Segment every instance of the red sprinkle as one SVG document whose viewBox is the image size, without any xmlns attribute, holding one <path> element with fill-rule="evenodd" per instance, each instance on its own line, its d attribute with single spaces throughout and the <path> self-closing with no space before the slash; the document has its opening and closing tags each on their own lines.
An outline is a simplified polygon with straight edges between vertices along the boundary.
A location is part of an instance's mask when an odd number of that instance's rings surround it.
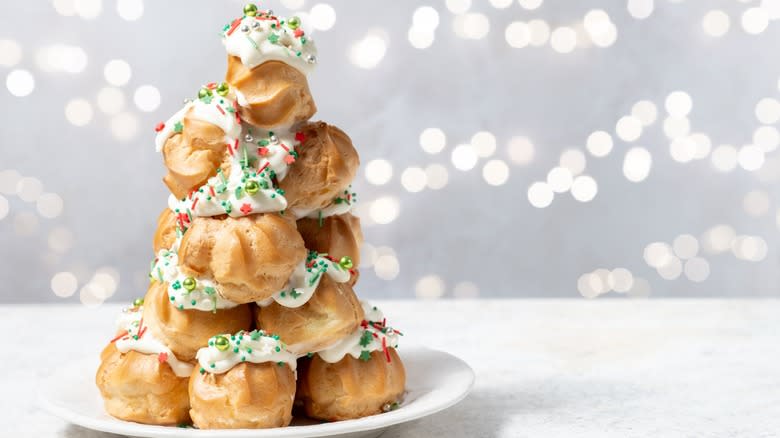
<svg viewBox="0 0 780 438">
<path fill-rule="evenodd" d="M 168 356 L 167 352 L 160 352 L 158 355 L 158 360 L 160 363 L 164 363 L 167 362 L 168 358 Z"/>
<path fill-rule="evenodd" d="M 232 147 L 232 145 L 228 144 L 226 144 L 228 150 L 231 156 L 235 155 L 234 154 Z"/>
<path fill-rule="evenodd" d="M 215 89 L 217 85 L 215 82 L 211 82 L 206 85 L 206 88 L 211 89 Z"/>
<path fill-rule="evenodd" d="M 110 343 L 113 343 L 120 339 L 128 334 L 128 332 L 129 331 L 125 330 L 122 332 L 110 341 Z"/>
<path fill-rule="evenodd" d="M 209 188 L 210 192 L 213 197 L 216 197 L 216 194 L 214 190 L 213 186 L 209 186 Z"/>
<path fill-rule="evenodd" d="M 200 198 L 198 197 L 196 197 L 191 206 L 190 210 L 195 210 L 197 204 Z"/>
<path fill-rule="evenodd" d="M 285 163 L 290 164 L 294 163 L 295 161 L 295 157 L 291 155 L 287 155 L 284 159 Z"/>
<path fill-rule="evenodd" d="M 218 105 L 216 105 L 218 109 L 221 113 L 223 115 L 225 115 L 226 114 L 224 110 L 221 106 L 217 104 Z"/>
<path fill-rule="evenodd" d="M 383 337 L 382 340 L 382 347 L 386 357 L 388 363 L 392 362 L 391 361 L 391 357 L 388 349 L 386 343 L 386 337 Z"/>
<path fill-rule="evenodd" d="M 258 169 L 257 173 L 259 174 L 263 172 L 269 165 L 270 163 L 269 161 L 265 161 L 265 162 L 262 167 Z"/>
<path fill-rule="evenodd" d="M 300 38 L 298 37 L 302 37 L 304 35 L 304 31 L 300 29 L 296 29 L 294 32 L 294 36 Z"/>
<path fill-rule="evenodd" d="M 156 132 L 160 132 L 165 128 L 165 124 L 163 122 L 159 122 L 154 128 Z"/>
<path fill-rule="evenodd" d="M 290 150 L 287 146 L 282 143 L 280 143 L 280 145 L 284 150 L 285 148 L 285 151 L 289 152 Z"/>
<path fill-rule="evenodd" d="M 241 206 L 240 211 L 246 215 L 247 215 L 252 212 L 252 206 L 247 203 L 246 203 Z"/>
<path fill-rule="evenodd" d="M 303 143 L 306 139 L 306 137 L 304 133 L 303 132 L 299 132 L 295 134 L 295 140 L 301 143 Z"/>
<path fill-rule="evenodd" d="M 231 26 L 229 30 L 227 31 L 227 35 L 230 36 L 235 30 L 239 25 L 241 22 L 241 18 L 236 18 L 231 24 Z"/>
<path fill-rule="evenodd" d="M 261 156 L 266 156 L 268 153 L 268 148 L 264 147 L 259 147 L 258 150 L 258 154 Z"/>
</svg>

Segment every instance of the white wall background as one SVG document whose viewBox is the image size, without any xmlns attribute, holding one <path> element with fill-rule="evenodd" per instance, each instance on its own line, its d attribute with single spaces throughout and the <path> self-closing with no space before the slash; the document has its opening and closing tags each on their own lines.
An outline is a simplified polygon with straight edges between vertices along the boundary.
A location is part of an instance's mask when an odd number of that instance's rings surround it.
<svg viewBox="0 0 780 438">
<path fill-rule="evenodd" d="M 320 48 L 319 67 L 310 80 L 319 108 L 317 117 L 346 129 L 360 151 L 363 166 L 356 182 L 367 242 L 358 293 L 368 297 L 533 296 L 776 296 L 780 282 L 777 264 L 780 91 L 780 21 L 780 1 L 648 1 L 458 0 L 419 2 L 287 0 L 262 3 L 287 16 L 288 8 L 311 13 L 307 21 Z M 0 2 L 0 73 L 6 80 L 0 94 L 4 117 L 0 129 L 0 301 L 69 301 L 97 305 L 105 299 L 127 299 L 144 294 L 155 218 L 166 202 L 161 159 L 153 150 L 153 125 L 171 114 L 204 83 L 222 78 L 226 58 L 217 31 L 242 10 L 239 1 L 40 0 Z M 425 136 L 421 147 L 421 132 L 437 127 L 447 136 L 443 147 Z M 597 141 L 586 141 L 594 131 L 605 131 L 613 142 Z M 130 66 L 129 78 L 116 68 L 118 59 Z M 550 202 L 551 186 L 561 191 Z"/>
</svg>

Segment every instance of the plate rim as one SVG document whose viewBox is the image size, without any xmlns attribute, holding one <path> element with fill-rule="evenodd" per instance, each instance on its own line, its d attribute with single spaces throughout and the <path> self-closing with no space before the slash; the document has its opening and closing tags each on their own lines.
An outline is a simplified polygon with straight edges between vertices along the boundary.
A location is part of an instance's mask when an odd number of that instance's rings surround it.
<svg viewBox="0 0 780 438">
<path fill-rule="evenodd" d="M 186 429 L 189 436 L 207 438 L 281 437 L 300 438 L 321 437 L 383 429 L 396 425 L 416 420 L 445 410 L 460 402 L 470 394 L 475 384 L 476 376 L 473 369 L 466 361 L 445 351 L 430 348 L 420 345 L 411 345 L 404 349 L 406 354 L 412 355 L 416 352 L 440 355 L 459 368 L 455 371 L 465 377 L 456 387 L 450 388 L 451 396 L 439 403 L 432 405 L 424 405 L 413 411 L 398 410 L 356 419 L 310 425 L 265 429 Z M 69 409 L 49 399 L 46 395 L 47 382 L 61 376 L 55 371 L 40 381 L 37 392 L 37 404 L 45 411 L 68 423 L 97 431 L 148 438 L 161 437 L 180 437 L 182 429 L 174 426 L 145 425 L 113 418 L 109 420 L 89 416 Z M 63 371 L 88 359 L 72 360 L 57 368 Z"/>
</svg>

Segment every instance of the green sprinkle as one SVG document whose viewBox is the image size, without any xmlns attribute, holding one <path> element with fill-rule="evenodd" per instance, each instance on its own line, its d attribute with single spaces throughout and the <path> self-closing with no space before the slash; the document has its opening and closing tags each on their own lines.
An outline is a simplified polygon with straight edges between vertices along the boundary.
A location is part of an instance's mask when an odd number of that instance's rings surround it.
<svg viewBox="0 0 780 438">
<path fill-rule="evenodd" d="M 179 121 L 174 124 L 174 132 L 179 133 L 181 133 L 183 130 L 183 124 Z"/>
</svg>

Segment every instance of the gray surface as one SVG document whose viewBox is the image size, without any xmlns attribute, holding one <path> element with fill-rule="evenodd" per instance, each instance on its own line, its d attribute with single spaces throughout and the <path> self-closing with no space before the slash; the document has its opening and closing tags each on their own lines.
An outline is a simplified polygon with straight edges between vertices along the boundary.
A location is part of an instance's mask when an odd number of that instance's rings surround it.
<svg viewBox="0 0 780 438">
<path fill-rule="evenodd" d="M 780 354 L 778 311 L 780 304 L 777 300 L 659 300 L 655 301 L 485 300 L 424 303 L 409 301 L 378 302 L 395 326 L 404 332 L 404 342 L 417 343 L 450 352 L 468 362 L 478 374 L 473 394 L 455 407 L 422 420 L 390 429 L 383 437 L 527 437 L 611 436 L 620 437 L 681 437 L 774 436 L 780 425 L 780 405 L 776 364 Z M 97 355 L 109 337 L 118 305 L 107 305 L 99 310 L 61 306 L 39 307 L 0 307 L 0 331 L 9 334 L 36 321 L 36 342 L 46 348 L 30 348 L 25 336 L 7 336 L 2 358 L 6 364 L 0 382 L 13 399 L 3 397 L 0 417 L 9 436 L 100 438 L 109 436 L 66 425 L 34 407 L 35 381 L 52 366 Z M 465 315 L 469 327 L 453 326 L 452 321 L 462 321 Z"/>
<path fill-rule="evenodd" d="M 716 2 L 731 15 L 731 31 L 719 40 L 703 35 L 700 19 L 716 3 L 657 1 L 652 17 L 641 22 L 628 16 L 624 1 L 598 1 L 618 26 L 618 40 L 610 49 L 584 48 L 563 56 L 546 47 L 512 50 L 504 40 L 503 29 L 510 21 L 544 18 L 554 26 L 573 24 L 587 12 L 586 5 L 549 1 L 536 11 L 525 11 L 516 4 L 500 12 L 481 0 L 471 8 L 487 15 L 492 26 L 487 38 L 477 41 L 460 40 L 452 31 L 452 14 L 436 1 L 442 21 L 431 49 L 412 49 L 406 37 L 415 3 L 331 1 L 338 14 L 335 28 L 317 34 L 321 64 L 310 82 L 319 107 L 318 117 L 344 128 L 352 137 L 366 163 L 379 157 L 392 161 L 395 172 L 390 184 L 379 187 L 368 184 L 361 171 L 355 185 L 365 206 L 380 195 L 395 195 L 401 200 L 401 216 L 391 224 L 366 227 L 366 238 L 372 245 L 394 247 L 400 262 L 400 275 L 393 281 L 384 281 L 365 268 L 359 290 L 365 297 L 413 296 L 416 280 L 431 273 L 444 279 L 448 296 L 459 281 L 474 281 L 482 296 L 577 296 L 577 277 L 598 268 L 625 267 L 651 282 L 653 296 L 729 296 L 776 295 L 780 281 L 777 266 L 775 211 L 776 182 L 762 182 L 754 174 L 739 169 L 726 175 L 713 171 L 708 159 L 685 164 L 672 162 L 659 120 L 636 142 L 652 151 L 654 163 L 649 179 L 639 185 L 626 181 L 621 172 L 623 156 L 629 145 L 617 139 L 612 155 L 600 160 L 589 156 L 587 172 L 599 181 L 599 193 L 592 203 L 579 203 L 565 193 L 544 210 L 531 207 L 525 194 L 531 182 L 542 180 L 566 147 L 583 147 L 589 133 L 599 128 L 614 133 L 615 122 L 640 98 L 654 101 L 663 119 L 663 98 L 673 90 L 685 90 L 693 97 L 692 127 L 711 136 L 714 143 L 746 144 L 759 124 L 752 112 L 761 97 L 778 97 L 777 23 L 758 36 L 745 35 L 738 18 L 747 6 L 734 2 Z M 117 18 L 113 2 L 105 2 L 101 17 L 94 21 L 56 15 L 49 1 L 1 2 L 1 36 L 20 41 L 25 54 L 19 67 L 31 70 L 37 79 L 34 94 L 19 99 L 0 89 L 4 120 L 0 127 L 0 170 L 13 169 L 42 180 L 47 191 L 57 191 L 65 201 L 64 215 L 54 220 L 44 220 L 33 236 L 16 236 L 13 215 L 35 208 L 10 196 L 11 214 L 0 222 L 0 301 L 60 300 L 49 291 L 50 276 L 59 271 L 77 272 L 82 286 L 100 266 L 116 267 L 122 275 L 115 298 L 125 299 L 142 294 L 155 217 L 165 204 L 161 159 L 154 151 L 152 125 L 170 114 L 204 82 L 223 76 L 224 52 L 216 34 L 220 26 L 239 11 L 242 2 L 180 1 L 148 2 L 142 19 L 129 23 Z M 680 233 L 699 234 L 720 223 L 731 224 L 739 233 L 761 236 L 770 246 L 763 263 L 740 262 L 730 254 L 708 257 L 712 273 L 702 285 L 683 279 L 665 282 L 641 259 L 644 246 L 655 240 L 670 242 Z M 86 128 L 71 127 L 62 115 L 66 101 L 75 97 L 93 98 L 103 85 L 102 66 L 111 58 L 125 58 L 133 68 L 133 78 L 124 89 L 129 109 L 140 117 L 141 133 L 127 144 L 112 138 L 107 115 L 98 113 Z M 510 166 L 510 180 L 502 187 L 490 187 L 481 178 L 482 159 L 475 169 L 465 173 L 452 168 L 449 152 L 483 128 L 496 134 L 499 146 L 495 158 L 507 160 L 506 143 L 513 135 L 528 135 L 536 146 L 536 159 L 527 167 Z M 35 48 L 60 41 L 85 47 L 90 61 L 81 74 L 43 73 L 34 65 Z M 385 29 L 390 41 L 388 53 L 376 69 L 362 70 L 348 63 L 349 39 L 374 27 Z M 399 183 L 400 172 L 409 165 L 423 166 L 442 162 L 451 173 L 445 190 L 407 193 Z M 132 91 L 141 84 L 154 84 L 163 94 L 162 106 L 152 114 L 138 112 L 132 105 Z M 449 138 L 446 151 L 431 157 L 418 147 L 418 133 L 430 126 L 442 127 Z M 771 201 L 768 214 L 755 218 L 742 211 L 742 199 L 749 190 L 766 190 Z M 54 226 L 66 227 L 76 237 L 73 248 L 61 255 L 47 249 L 47 235 Z"/>
</svg>

